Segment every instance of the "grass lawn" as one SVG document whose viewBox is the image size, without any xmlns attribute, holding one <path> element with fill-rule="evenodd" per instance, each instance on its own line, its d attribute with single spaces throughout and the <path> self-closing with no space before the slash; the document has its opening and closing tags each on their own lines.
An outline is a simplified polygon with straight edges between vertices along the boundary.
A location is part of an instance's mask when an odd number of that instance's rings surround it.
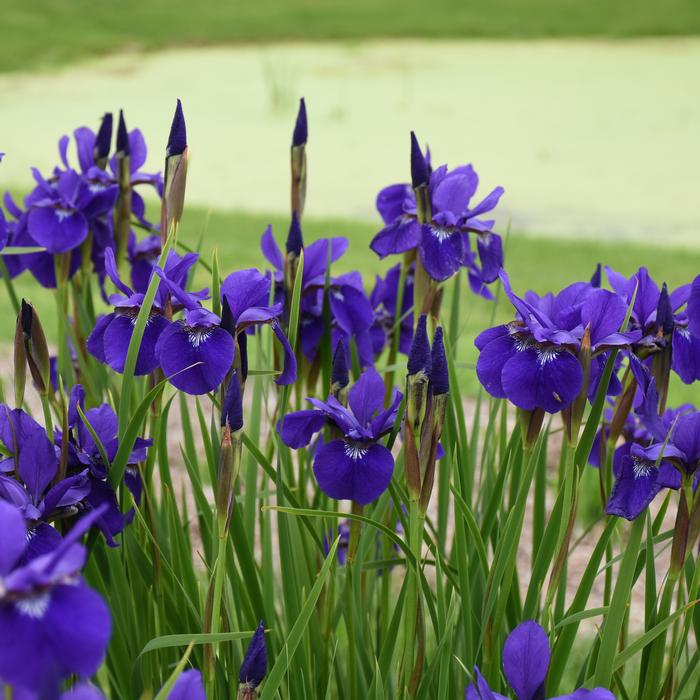
<svg viewBox="0 0 700 700">
<path fill-rule="evenodd" d="M 151 50 L 174 45 L 229 44 L 233 42 L 339 38 L 400 37 L 528 38 L 575 36 L 630 37 L 635 36 L 687 35 L 700 33 L 700 5 L 694 0 L 556 0 L 434 0 L 430 5 L 420 0 L 258 0 L 254 2 L 203 0 L 124 0 L 118 3 L 103 3 L 92 0 L 4 0 L 3 5 L 3 40 L 0 44 L 0 70 L 9 71 L 51 66 L 126 48 Z"/>
<path fill-rule="evenodd" d="M 559 289 L 573 281 L 589 279 L 598 261 L 630 276 L 641 265 L 647 266 L 656 280 L 667 282 L 671 288 L 690 281 L 700 272 L 700 251 L 691 249 L 670 249 L 584 240 L 541 238 L 516 233 L 507 240 L 506 265 L 516 291 L 533 289 L 541 293 Z M 272 224 L 279 243 L 283 245 L 288 223 L 284 217 L 246 214 L 237 212 L 208 212 L 202 209 L 188 208 L 181 229 L 181 240 L 194 248 L 202 235 L 203 258 L 210 262 L 213 249 L 218 248 L 222 276 L 236 269 L 265 266 L 259 249 L 260 236 L 268 222 Z M 366 287 L 370 290 L 376 273 L 382 273 L 399 259 L 380 261 L 367 247 L 376 227 L 364 222 L 312 219 L 305 219 L 304 231 L 307 242 L 323 236 L 344 235 L 350 240 L 349 251 L 337 265 L 338 273 L 358 268 L 364 276 Z M 478 385 L 472 368 L 477 357 L 472 338 L 490 324 L 494 304 L 473 296 L 463 282 L 463 328 L 458 356 L 464 371 L 464 385 L 472 393 Z M 31 276 L 25 275 L 14 281 L 18 294 L 28 297 L 36 304 L 50 339 L 55 336 L 52 294 L 38 286 Z M 14 333 L 14 317 L 7 293 L 0 290 L 0 336 L 8 344 Z M 673 401 L 698 401 L 697 391 L 674 380 Z M 513 314 L 510 304 L 501 300 L 495 309 L 496 321 L 510 320 Z M 209 287 L 210 277 L 200 266 L 194 283 Z M 449 311 L 449 295 L 442 308 Z"/>
</svg>

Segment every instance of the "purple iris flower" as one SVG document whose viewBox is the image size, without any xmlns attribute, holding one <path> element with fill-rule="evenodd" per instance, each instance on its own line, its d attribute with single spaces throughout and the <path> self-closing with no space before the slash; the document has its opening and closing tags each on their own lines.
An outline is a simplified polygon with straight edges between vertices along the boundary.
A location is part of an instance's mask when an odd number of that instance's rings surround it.
<svg viewBox="0 0 700 700">
<path fill-rule="evenodd" d="M 180 286 L 168 279 L 164 271 L 157 268 L 157 272 L 162 278 L 172 293 L 172 298 L 183 306 L 183 318 L 168 324 L 167 328 L 161 333 L 156 344 L 155 353 L 162 369 L 175 387 L 189 394 L 203 394 L 218 388 L 231 367 L 234 356 L 234 343 L 230 334 L 220 326 L 221 318 L 201 306 L 197 295 L 184 291 Z"/>
<path fill-rule="evenodd" d="M 91 489 L 87 473 L 84 469 L 53 485 L 59 463 L 59 454 L 48 438 L 44 429 L 21 409 L 11 410 L 7 405 L 0 405 L 0 440 L 9 455 L 0 462 L 0 500 L 14 505 L 31 525 L 27 547 L 25 553 L 28 558 L 33 558 L 54 548 L 58 533 L 47 523 L 56 518 L 61 517 L 67 512 L 76 512 L 87 497 Z"/>
<path fill-rule="evenodd" d="M 546 696 L 545 686 L 551 655 L 549 640 L 543 628 L 534 621 L 525 621 L 516 627 L 507 638 L 504 645 L 502 659 L 504 675 L 514 693 L 516 700 L 544 700 Z M 474 667 L 475 682 L 469 685 L 466 690 L 466 700 L 507 700 L 506 696 L 493 692 L 477 667 Z M 608 690 L 603 688 L 587 689 L 581 688 L 569 694 L 554 697 L 549 700 L 615 700 L 615 696 Z"/>
<path fill-rule="evenodd" d="M 431 208 L 431 221 L 422 225 L 418 222 L 415 193 L 410 184 L 392 185 L 379 192 L 376 204 L 385 226 L 374 238 L 370 246 L 381 258 L 417 248 L 422 263 L 429 275 L 437 281 L 445 281 L 466 264 L 473 263 L 470 253 L 469 234 L 476 234 L 481 269 L 476 268 L 483 283 L 494 282 L 503 263 L 502 239 L 492 231 L 495 221 L 479 218 L 495 208 L 504 191 L 502 187 L 497 187 L 475 206 L 469 206 L 478 186 L 478 176 L 471 165 L 460 166 L 450 171 L 444 164 L 431 172 L 427 186 Z"/>
<path fill-rule="evenodd" d="M 281 438 L 286 445 L 295 449 L 307 446 L 315 433 L 319 432 L 327 423 L 335 426 L 344 437 L 319 446 L 315 451 L 313 469 L 320 488 L 329 497 L 339 500 L 349 499 L 364 505 L 374 501 L 387 489 L 393 473 L 394 461 L 390 450 L 378 443 L 381 437 L 391 431 L 397 416 L 402 393 L 395 389 L 390 407 L 383 410 L 384 386 L 382 378 L 373 368 L 367 368 L 348 393 L 348 409 L 332 396 L 326 402 L 311 398 L 307 399 L 314 408 L 289 414 L 282 421 L 280 432 Z"/>
<path fill-rule="evenodd" d="M 115 308 L 114 312 L 100 317 L 97 322 L 87 341 L 88 350 L 99 360 L 119 373 L 123 372 L 135 322 L 145 297 L 144 293 L 132 291 L 119 277 L 113 250 L 110 248 L 105 251 L 105 269 L 108 276 L 121 293 L 111 295 L 109 301 Z M 195 254 L 189 254 L 182 257 L 171 251 L 165 265 L 154 303 L 151 309 L 139 350 L 136 364 L 135 375 L 149 374 L 160 366 L 156 350 L 156 345 L 160 336 L 169 327 L 169 321 L 165 318 L 164 313 L 171 296 L 168 281 L 180 287 L 184 285 L 189 271 L 198 258 Z M 206 289 L 196 293 L 187 293 L 197 300 L 207 297 Z M 174 313 L 183 307 L 176 302 L 171 308 Z"/>
<path fill-rule="evenodd" d="M 307 293 L 312 293 L 319 287 L 323 287 L 329 261 L 329 244 L 330 246 L 330 263 L 335 262 L 343 256 L 348 247 L 348 240 L 342 236 L 328 239 L 320 239 L 304 247 L 304 269 L 302 279 L 302 297 Z M 271 226 L 267 226 L 261 238 L 261 249 L 264 256 L 273 268 L 275 287 L 275 302 L 283 302 L 284 256 L 274 237 Z"/>
<path fill-rule="evenodd" d="M 611 286 L 625 303 L 629 305 L 636 290 L 636 294 L 630 321 L 630 328 L 640 331 L 642 336 L 635 350 L 641 356 L 658 353 L 669 347 L 671 355 L 671 368 L 681 379 L 684 383 L 689 384 L 700 378 L 700 328 L 690 322 L 691 305 L 689 302 L 687 311 L 682 309 L 691 298 L 692 286 L 687 284 L 677 288 L 669 293 L 664 285 L 660 288 L 650 275 L 646 268 L 642 267 L 628 279 L 606 266 L 607 276 Z"/>
<path fill-rule="evenodd" d="M 511 323 L 488 329 L 476 337 L 475 344 L 480 352 L 476 367 L 478 378 L 488 393 L 497 398 L 507 398 L 519 408 L 526 410 L 542 409 L 554 414 L 570 405 L 582 389 L 583 370 L 577 357 L 586 328 L 590 328 L 590 340 L 592 356 L 592 379 L 597 380 L 600 376 L 605 352 L 612 348 L 628 346 L 640 337 L 640 332 L 619 333 L 619 329 L 625 319 L 627 308 L 623 300 L 610 291 L 594 288 L 588 283 L 574 283 L 555 295 L 550 294 L 540 297 L 530 291 L 523 299 L 514 294 L 507 275 L 503 270 L 500 275 L 507 295 L 516 310 L 516 319 Z"/>
<path fill-rule="evenodd" d="M 287 338 L 280 325 L 280 319 L 283 313 L 283 305 L 277 302 L 270 305 L 272 286 L 272 278 L 269 272 L 263 274 L 254 268 L 233 272 L 221 284 L 221 295 L 226 301 L 230 314 L 230 330 L 234 336 L 249 332 L 263 324 L 270 325 L 276 338 L 281 344 L 284 356 L 282 373 L 275 380 L 277 384 L 284 385 L 291 384 L 296 380 L 297 370 L 296 358 Z"/>
<path fill-rule="evenodd" d="M 161 198 L 163 193 L 163 178 L 161 173 L 147 173 L 141 170 L 147 159 L 147 146 L 142 133 L 138 128 L 128 132 L 127 138 L 130 172 L 131 204 L 131 212 L 142 223 L 149 225 L 145 218 L 145 202 L 141 196 L 135 188 L 143 185 L 152 187 Z M 110 159 L 106 174 L 111 181 L 118 182 L 118 173 L 117 156 L 115 155 Z M 118 132 L 117 139 L 117 146 L 118 150 L 126 145 L 120 142 L 120 136 Z M 124 121 L 120 120 L 120 127 Z M 125 141 L 122 134 L 121 141 Z"/>
<path fill-rule="evenodd" d="M 62 679 L 72 674 L 87 678 L 96 671 L 102 661 L 111 632 L 111 623 L 108 607 L 99 595 L 85 584 L 79 573 L 86 561 L 86 550 L 78 541 L 99 514 L 99 510 L 83 518 L 53 550 L 24 563 L 28 531 L 20 510 L 0 500 L 0 579 L 3 585 L 0 589 L 0 680 L 12 686 L 38 693 L 53 693 Z"/>
<path fill-rule="evenodd" d="M 117 186 L 92 187 L 80 174 L 73 170 L 60 171 L 52 182 L 44 179 L 36 168 L 32 170 L 37 184 L 35 190 L 24 200 L 29 211 L 27 223 L 28 234 L 36 245 L 46 248 L 48 253 L 64 253 L 78 247 L 86 238 L 92 224 L 112 210 L 118 194 Z"/>
<path fill-rule="evenodd" d="M 388 270 L 383 279 L 377 274 L 375 286 L 370 296 L 370 302 L 373 308 L 375 317 L 371 330 L 373 348 L 375 356 L 379 355 L 383 349 L 387 339 L 391 337 L 396 321 L 396 311 L 398 291 L 401 271 L 401 265 L 396 265 Z M 401 311 L 399 315 L 403 318 L 400 324 L 399 351 L 408 355 L 413 335 L 413 315 L 407 312 L 413 307 L 414 268 L 412 265 L 405 279 Z"/>
<path fill-rule="evenodd" d="M 643 512 L 659 492 L 665 488 L 680 489 L 683 477 L 692 477 L 696 484 L 700 457 L 700 413 L 691 406 L 684 406 L 657 414 L 659 398 L 654 379 L 647 376 L 645 380 L 646 369 L 640 364 L 632 365 L 643 395 L 643 402 L 637 411 L 640 427 L 633 435 L 633 439 L 618 447 L 615 453 L 613 465 L 615 480 L 606 509 L 606 513 L 633 520 Z"/>
</svg>

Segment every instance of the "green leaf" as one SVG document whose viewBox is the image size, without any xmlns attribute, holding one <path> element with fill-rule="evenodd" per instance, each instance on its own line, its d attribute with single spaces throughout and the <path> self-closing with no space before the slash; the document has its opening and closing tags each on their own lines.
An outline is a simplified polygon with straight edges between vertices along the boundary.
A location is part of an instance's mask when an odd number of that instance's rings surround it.
<svg viewBox="0 0 700 700">
<path fill-rule="evenodd" d="M 189 633 L 165 635 L 157 637 L 149 641 L 144 647 L 137 658 L 140 658 L 150 652 L 161 649 L 185 646 L 190 646 L 223 642 L 229 642 L 243 639 L 250 638 L 254 635 L 255 630 L 250 631 L 211 633 Z"/>
<path fill-rule="evenodd" d="M 260 700 L 272 700 L 275 696 L 290 665 L 299 644 L 313 614 L 320 594 L 329 576 L 332 567 L 336 559 L 337 549 L 340 537 L 337 537 L 332 545 L 315 582 L 282 648 L 277 656 L 276 660 L 265 681 Z"/>
</svg>

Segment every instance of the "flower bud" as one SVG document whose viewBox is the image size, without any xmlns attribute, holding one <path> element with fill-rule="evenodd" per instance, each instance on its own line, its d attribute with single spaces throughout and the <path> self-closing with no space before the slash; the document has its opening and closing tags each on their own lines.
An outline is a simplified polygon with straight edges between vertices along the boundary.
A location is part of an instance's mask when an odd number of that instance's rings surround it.
<svg viewBox="0 0 700 700">
<path fill-rule="evenodd" d="M 115 208 L 114 233 L 116 248 L 116 257 L 118 264 L 121 264 L 125 257 L 131 226 L 131 182 L 130 149 L 129 139 L 122 110 L 120 110 L 116 145 L 117 179 L 119 186 L 119 193 Z"/>
<path fill-rule="evenodd" d="M 345 345 L 341 338 L 337 344 L 335 349 L 331 373 L 331 394 L 337 398 L 345 390 L 349 383 L 349 375 Z"/>
<path fill-rule="evenodd" d="M 238 696 L 240 700 L 246 700 L 257 697 L 257 688 L 263 680 L 267 672 L 267 655 L 264 625 L 261 620 L 249 645 L 240 668 L 239 677 L 240 686 Z"/>
<path fill-rule="evenodd" d="M 22 299 L 20 311 L 18 316 L 15 343 L 15 362 L 21 361 L 23 354 L 28 366 L 37 391 L 42 395 L 46 396 L 51 392 L 50 371 L 50 357 L 46 340 L 40 321 L 32 304 Z M 23 371 L 18 371 L 16 366 L 15 375 L 22 388 L 21 395 L 16 384 L 16 400 L 23 397 L 24 384 Z M 23 344 L 23 352 L 18 348 L 19 344 Z"/>
<path fill-rule="evenodd" d="M 238 371 L 236 369 L 232 374 L 226 393 L 223 400 L 221 411 L 221 426 L 233 432 L 239 431 L 243 426 L 243 411 L 241 387 Z"/>
<path fill-rule="evenodd" d="M 598 263 L 590 280 L 591 287 L 596 288 L 600 288 L 602 281 L 601 267 L 601 263 Z"/>
<path fill-rule="evenodd" d="M 666 283 L 664 281 L 658 302 L 655 322 L 658 336 L 666 336 L 670 335 L 674 327 L 674 323 L 673 312 Z"/>
<path fill-rule="evenodd" d="M 419 144 L 415 132 L 410 131 L 411 145 L 411 171 L 412 185 L 414 189 L 420 187 L 429 185 L 429 177 L 428 166 Z"/>
<path fill-rule="evenodd" d="M 188 158 L 188 151 L 186 133 L 186 126 L 181 102 L 178 98 L 170 130 L 166 152 L 163 197 L 161 207 L 161 240 L 164 245 L 172 229 L 178 226 L 183 214 Z"/>
<path fill-rule="evenodd" d="M 443 331 L 442 327 L 438 327 L 435 332 L 431 352 L 431 363 L 429 375 L 430 379 L 431 389 L 434 396 L 446 394 L 449 392 L 449 373 L 443 338 Z"/>
<path fill-rule="evenodd" d="M 308 127 L 305 100 L 301 98 L 293 135 L 291 150 L 291 210 L 300 217 L 302 216 L 305 202 L 307 171 L 307 165 L 305 149 L 308 138 Z"/>
<path fill-rule="evenodd" d="M 292 215 L 290 226 L 286 243 L 286 251 L 288 255 L 293 255 L 298 257 L 304 245 L 303 240 L 303 236 L 298 216 L 295 211 Z"/>
<path fill-rule="evenodd" d="M 113 124 L 113 114 L 108 112 L 104 114 L 100 126 L 96 135 L 93 153 L 93 158 L 97 167 L 104 169 L 107 164 L 111 147 Z"/>
</svg>

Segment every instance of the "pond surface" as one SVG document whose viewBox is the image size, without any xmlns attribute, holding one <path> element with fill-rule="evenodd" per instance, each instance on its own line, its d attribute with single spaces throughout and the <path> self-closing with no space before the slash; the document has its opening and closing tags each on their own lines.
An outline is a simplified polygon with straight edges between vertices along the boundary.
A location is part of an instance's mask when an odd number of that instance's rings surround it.
<svg viewBox="0 0 700 700">
<path fill-rule="evenodd" d="M 307 97 L 310 123 L 308 212 L 312 215 L 374 219 L 373 197 L 382 185 L 407 179 L 409 129 L 430 145 L 436 162 L 473 163 L 481 175 L 483 192 L 500 183 L 506 188 L 499 225 L 502 230 L 511 216 L 514 229 L 561 236 L 630 237 L 649 242 L 695 244 L 700 233 L 700 89 L 700 39 L 618 42 L 566 41 L 526 42 L 390 41 L 355 44 L 284 44 L 221 48 L 195 48 L 144 55 L 119 55 L 51 73 L 0 75 L 0 149 L 8 153 L 0 169 L 0 186 L 27 186 L 29 165 L 47 169 L 55 162 L 57 137 L 83 123 L 96 126 L 102 112 L 125 107 L 128 126 L 141 126 L 152 149 L 150 163 L 158 170 L 176 96 L 184 100 L 192 159 L 188 188 L 189 202 L 215 207 L 279 213 L 288 209 L 288 149 L 298 95 Z"/>
</svg>

